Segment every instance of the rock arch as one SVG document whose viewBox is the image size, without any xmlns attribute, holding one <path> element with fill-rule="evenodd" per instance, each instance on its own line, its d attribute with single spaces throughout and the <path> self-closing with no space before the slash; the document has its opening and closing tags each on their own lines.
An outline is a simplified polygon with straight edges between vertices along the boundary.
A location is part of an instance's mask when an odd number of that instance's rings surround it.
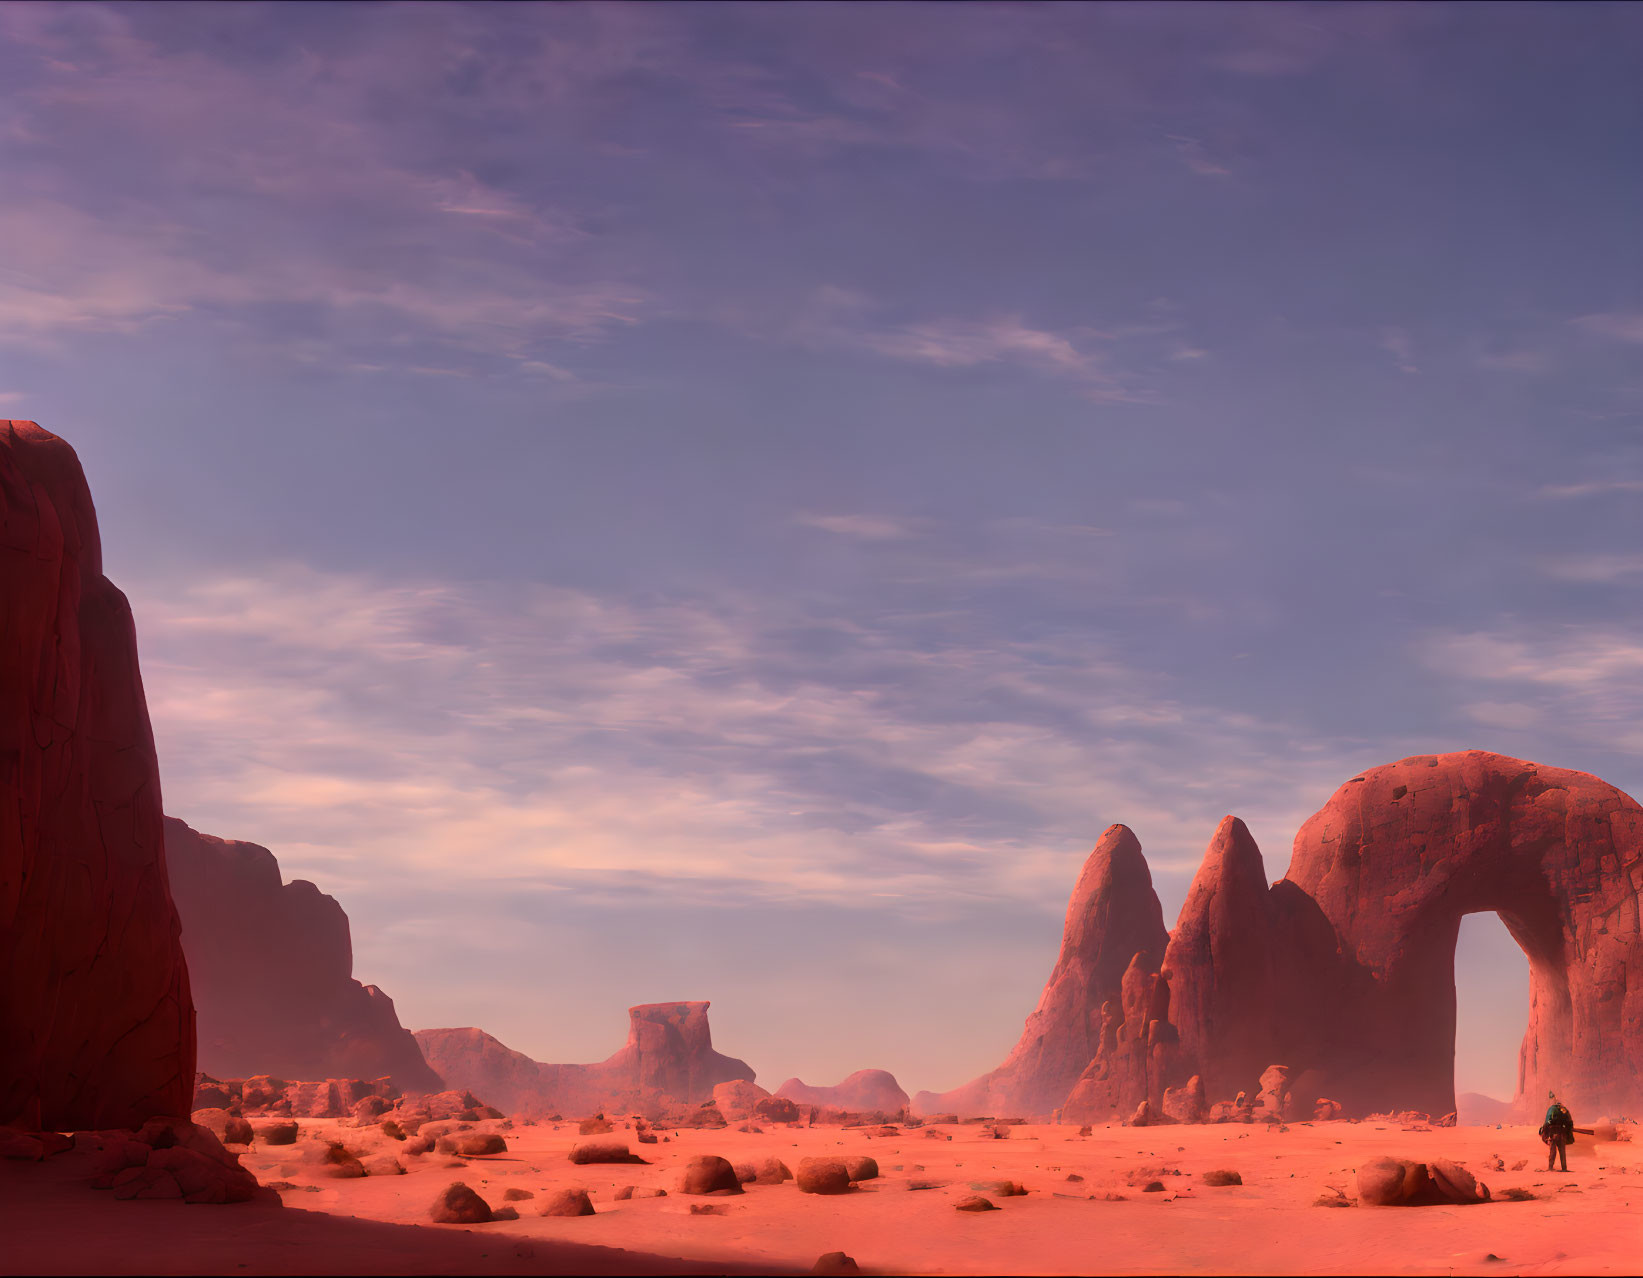
<svg viewBox="0 0 1643 1278">
<path fill-rule="evenodd" d="M 1074 892 L 1062 958 L 1020 1044 L 1003 1067 L 951 1093 L 916 1098 L 924 1111 L 985 1103 L 992 1112 L 1047 1116 L 1046 1085 L 1066 1074 L 1043 1066 L 1087 1050 L 1091 1057 L 1066 1096 L 1061 1116 L 1081 1123 L 1127 1115 L 1144 1099 L 1161 1110 L 1165 1091 L 1198 1076 L 1210 1101 L 1255 1094 L 1266 1065 L 1285 1063 L 1302 1112 L 1320 1095 L 1339 1101 L 1349 1114 L 1408 1109 L 1440 1114 L 1454 1110 L 1455 945 L 1464 914 L 1496 912 L 1530 958 L 1530 1017 L 1520 1054 L 1517 1105 L 1525 1112 L 1554 1087 L 1579 1113 L 1634 1112 L 1643 1107 L 1643 956 L 1638 897 L 1643 884 L 1643 807 L 1598 777 L 1479 751 L 1409 757 L 1351 778 L 1300 828 L 1286 876 L 1268 886 L 1260 850 L 1241 821 L 1228 816 L 1217 830 L 1166 945 L 1133 936 L 1133 921 L 1157 909 L 1151 886 L 1131 869 L 1126 909 L 1115 913 L 1100 893 Z M 1101 979 L 1069 980 L 1068 955 L 1102 954 Z M 1125 862 L 1141 858 L 1125 839 Z"/>
</svg>

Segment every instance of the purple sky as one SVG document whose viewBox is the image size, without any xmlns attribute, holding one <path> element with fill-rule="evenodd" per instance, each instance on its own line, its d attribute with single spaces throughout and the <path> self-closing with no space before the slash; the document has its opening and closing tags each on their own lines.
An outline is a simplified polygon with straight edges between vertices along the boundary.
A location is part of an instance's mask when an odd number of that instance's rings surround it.
<svg viewBox="0 0 1643 1278">
<path fill-rule="evenodd" d="M 1137 830 L 1170 921 L 1220 816 L 1242 815 L 1279 878 L 1297 825 L 1358 769 L 1419 752 L 1482 747 L 1586 771 L 1643 794 L 1643 269 L 1643 10 L 1631 5 L 217 5 L 0 5 L 0 413 L 37 419 L 78 447 L 101 511 L 110 574 L 132 596 L 169 811 L 210 833 L 259 841 L 342 900 L 354 922 L 357 974 L 388 989 L 409 1026 L 478 1024 L 542 1060 L 597 1060 L 619 1045 L 631 1002 L 710 997 L 717 1045 L 752 1062 L 767 1085 L 883 1066 L 911 1089 L 951 1087 L 1002 1059 L 1049 971 L 1077 868 L 1106 824 Z M 1509 1094 L 1526 1010 L 1525 962 L 1492 917 L 1463 931 L 1461 1087 Z"/>
</svg>

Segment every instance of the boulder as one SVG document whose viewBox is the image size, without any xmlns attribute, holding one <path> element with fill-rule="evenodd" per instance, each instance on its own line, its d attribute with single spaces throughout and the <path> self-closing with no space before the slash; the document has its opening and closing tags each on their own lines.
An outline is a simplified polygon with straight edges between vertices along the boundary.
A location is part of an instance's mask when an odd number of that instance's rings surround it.
<svg viewBox="0 0 1643 1278">
<path fill-rule="evenodd" d="M 194 1111 L 191 1118 L 194 1123 L 211 1131 L 225 1144 L 249 1145 L 253 1142 L 255 1134 L 252 1125 L 246 1119 L 230 1114 L 225 1110 L 217 1108 L 207 1108 Z"/>
<path fill-rule="evenodd" d="M 761 1185 L 778 1185 L 793 1178 L 793 1173 L 784 1162 L 776 1158 L 767 1158 L 756 1164 L 754 1182 Z"/>
<path fill-rule="evenodd" d="M 1392 1206 L 1406 1204 L 1413 1200 L 1426 1185 L 1426 1175 L 1424 1165 L 1412 1161 L 1383 1156 L 1365 1162 L 1359 1169 L 1356 1177 L 1359 1202 L 1366 1206 Z"/>
<path fill-rule="evenodd" d="M 486 1201 L 463 1182 L 457 1181 L 450 1184 L 437 1196 L 430 1209 L 430 1218 L 437 1223 L 466 1224 L 488 1223 L 494 1218 Z"/>
<path fill-rule="evenodd" d="M 769 1096 L 755 1103 L 752 1113 L 754 1118 L 771 1123 L 790 1123 L 799 1122 L 801 1115 L 800 1108 L 796 1102 L 784 1097 Z"/>
<path fill-rule="evenodd" d="M 713 1089 L 711 1098 L 714 1106 L 728 1121 L 741 1121 L 751 1118 L 759 1101 L 770 1098 L 770 1093 L 747 1079 L 735 1079 L 717 1084 Z"/>
<path fill-rule="evenodd" d="M 361 1160 L 364 1173 L 370 1176 L 381 1176 L 402 1175 L 406 1174 L 406 1170 L 402 1163 L 391 1155 L 383 1154 Z"/>
<path fill-rule="evenodd" d="M 836 1275 L 848 1275 L 857 1274 L 861 1272 L 855 1260 L 841 1250 L 822 1254 L 814 1264 L 810 1272 L 815 1274 Z"/>
<path fill-rule="evenodd" d="M 583 1165 L 592 1164 L 615 1164 L 644 1163 L 648 1161 L 630 1152 L 629 1146 L 623 1141 L 605 1140 L 579 1141 L 570 1151 L 568 1157 L 573 1164 Z"/>
<path fill-rule="evenodd" d="M 546 1193 L 537 1209 L 537 1216 L 569 1217 L 588 1216 L 596 1213 L 586 1188 L 581 1187 L 566 1187 Z"/>
<path fill-rule="evenodd" d="M 724 1158 L 711 1155 L 701 1155 L 691 1158 L 681 1172 L 679 1186 L 680 1192 L 691 1195 L 736 1194 L 743 1192 L 733 1165 Z"/>
<path fill-rule="evenodd" d="M 1242 1185 L 1243 1181 L 1239 1172 L 1227 1169 L 1215 1169 L 1203 1173 L 1200 1179 L 1204 1185 L 1222 1187 L 1227 1186 Z"/>
<path fill-rule="evenodd" d="M 1196 1123 L 1205 1121 L 1209 1113 L 1202 1077 L 1194 1073 L 1184 1086 L 1164 1089 L 1162 1105 L 1164 1115 L 1177 1122 Z"/>
<path fill-rule="evenodd" d="M 507 1152 L 507 1144 L 503 1137 L 494 1133 L 470 1133 L 447 1138 L 451 1144 L 451 1152 L 463 1157 L 481 1157 L 501 1154 Z"/>
<path fill-rule="evenodd" d="M 796 1185 L 800 1192 L 821 1195 L 836 1195 L 848 1192 L 851 1184 L 848 1168 L 842 1160 L 836 1159 L 807 1157 L 801 1160 L 796 1176 Z"/>
<path fill-rule="evenodd" d="M 852 1183 L 879 1178 L 880 1172 L 876 1159 L 865 1155 L 844 1155 L 841 1160 L 845 1164 L 849 1178 Z"/>
<path fill-rule="evenodd" d="M 955 1205 L 955 1210 L 973 1213 L 998 1210 L 997 1206 L 985 1197 L 977 1195 L 961 1198 Z"/>
</svg>

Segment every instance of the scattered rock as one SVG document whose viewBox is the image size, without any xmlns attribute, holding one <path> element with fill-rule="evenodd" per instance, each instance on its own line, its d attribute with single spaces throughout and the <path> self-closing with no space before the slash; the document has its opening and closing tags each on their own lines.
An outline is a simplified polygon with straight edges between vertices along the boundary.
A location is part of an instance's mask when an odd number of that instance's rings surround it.
<svg viewBox="0 0 1643 1278">
<path fill-rule="evenodd" d="M 817 1158 L 812 1157 L 802 1159 L 796 1175 L 796 1184 L 800 1192 L 822 1195 L 836 1195 L 848 1192 L 851 1183 L 848 1169 L 845 1163 L 837 1159 Z"/>
<path fill-rule="evenodd" d="M 1160 1181 L 1154 1180 L 1148 1182 L 1141 1187 L 1141 1192 L 1147 1193 L 1160 1192 L 1164 1192 L 1166 1186 Z"/>
<path fill-rule="evenodd" d="M 966 1212 L 982 1212 L 998 1210 L 997 1206 L 986 1198 L 978 1195 L 972 1195 L 959 1200 L 955 1205 L 956 1210 Z"/>
<path fill-rule="evenodd" d="M 510 1221 L 519 1219 L 519 1212 L 514 1206 L 504 1205 L 492 1209 L 492 1219 L 498 1221 Z"/>
<path fill-rule="evenodd" d="M 486 1223 L 494 1218 L 490 1208 L 480 1196 L 463 1182 L 453 1182 L 440 1192 L 430 1209 L 431 1219 L 437 1223 L 467 1224 Z"/>
<path fill-rule="evenodd" d="M 610 1133 L 613 1129 L 612 1124 L 602 1115 L 582 1120 L 579 1124 L 579 1134 L 584 1136 Z"/>
<path fill-rule="evenodd" d="M 810 1271 L 815 1274 L 828 1275 L 848 1275 L 861 1273 L 854 1259 L 842 1251 L 826 1253 L 819 1257 Z"/>
<path fill-rule="evenodd" d="M 793 1178 L 793 1173 L 784 1162 L 776 1158 L 767 1158 L 758 1164 L 755 1170 L 754 1182 L 761 1185 L 778 1185 Z"/>
<path fill-rule="evenodd" d="M 505 1153 L 507 1149 L 506 1142 L 502 1136 L 494 1133 L 472 1133 L 441 1138 L 435 1147 L 442 1152 L 451 1152 L 463 1157 L 481 1157 Z"/>
<path fill-rule="evenodd" d="M 870 1156 L 860 1155 L 846 1155 L 843 1159 L 851 1183 L 879 1178 L 880 1173 L 876 1160 Z"/>
<path fill-rule="evenodd" d="M 646 1160 L 632 1153 L 625 1141 L 602 1141 L 585 1141 L 577 1143 L 570 1151 L 568 1157 L 571 1162 L 578 1165 L 605 1164 L 644 1164 Z"/>
<path fill-rule="evenodd" d="M 1204 1172 L 1200 1178 L 1206 1186 L 1223 1186 L 1242 1185 L 1241 1173 L 1227 1169 L 1218 1169 Z"/>
<path fill-rule="evenodd" d="M 373 1176 L 403 1175 L 407 1172 L 402 1164 L 391 1155 L 383 1154 L 363 1161 L 363 1169 L 366 1175 Z"/>
<path fill-rule="evenodd" d="M 503 1191 L 502 1198 L 505 1202 L 514 1202 L 532 1199 L 536 1196 L 533 1190 L 516 1187 L 510 1187 Z"/>
<path fill-rule="evenodd" d="M 537 1207 L 537 1215 L 545 1217 L 578 1217 L 596 1214 L 586 1189 L 582 1187 L 568 1187 L 549 1193 Z"/>
<path fill-rule="evenodd" d="M 680 1181 L 680 1191 L 692 1195 L 737 1194 L 744 1192 L 733 1165 L 722 1157 L 710 1155 L 700 1155 L 691 1159 L 682 1170 Z"/>
<path fill-rule="evenodd" d="M 1008 1180 L 979 1181 L 970 1183 L 970 1188 L 978 1191 L 992 1193 L 999 1197 L 1006 1197 L 1023 1196 L 1029 1191 L 1019 1183 Z"/>
</svg>

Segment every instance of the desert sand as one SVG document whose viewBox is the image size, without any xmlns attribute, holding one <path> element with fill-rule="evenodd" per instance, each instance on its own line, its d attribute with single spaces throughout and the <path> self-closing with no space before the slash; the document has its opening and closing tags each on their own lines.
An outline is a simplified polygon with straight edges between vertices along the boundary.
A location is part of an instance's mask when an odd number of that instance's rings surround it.
<svg viewBox="0 0 1643 1278">
<path fill-rule="evenodd" d="M 1577 1141 L 1567 1174 L 1545 1172 L 1543 1147 L 1528 1126 L 1412 1129 L 1374 1122 L 1097 1127 L 1085 1138 L 1072 1126 L 1017 1126 L 999 1140 L 978 1124 L 907 1128 L 887 1137 L 874 1128 L 796 1127 L 674 1131 L 658 1145 L 630 1144 L 649 1164 L 573 1166 L 567 1154 L 581 1138 L 575 1123 L 513 1126 L 481 1122 L 473 1130 L 500 1129 L 508 1152 L 488 1157 L 410 1156 L 380 1132 L 334 1120 L 303 1120 L 297 1146 L 253 1146 L 242 1160 L 266 1184 L 284 1182 L 282 1211 L 261 1203 L 209 1208 L 124 1200 L 56 1181 L 77 1179 L 70 1153 L 41 1164 L 0 1164 L 10 1271 L 53 1273 L 459 1273 L 807 1271 L 826 1252 L 844 1251 L 866 1272 L 965 1273 L 1636 1273 L 1643 1236 L 1643 1143 Z M 792 1183 L 747 1186 L 741 1195 L 690 1197 L 677 1192 L 678 1172 L 694 1154 L 717 1154 L 734 1162 L 859 1154 L 873 1156 L 882 1174 L 835 1198 L 800 1193 Z M 1496 1194 L 1496 1201 L 1470 1206 L 1320 1208 L 1319 1196 L 1355 1196 L 1355 1168 L 1378 1154 L 1462 1161 Z M 440 1190 L 460 1179 L 496 1208 L 509 1187 L 532 1191 L 517 1220 L 466 1226 L 430 1224 L 429 1207 Z M 311 1156 L 327 1140 L 396 1155 L 408 1174 L 333 1180 Z M 590 1217 L 540 1218 L 533 1211 L 548 1191 L 585 1186 L 597 1211 Z M 956 1202 L 980 1192 L 999 1209 L 973 1214 L 955 1210 Z M 624 1185 L 667 1189 L 667 1196 L 616 1200 Z M 1209 1186 L 1203 1172 L 1238 1171 L 1242 1185 Z M 1536 1195 L 1529 1201 L 1501 1201 L 1499 1192 L 1516 1186 Z M 989 1182 L 1015 1180 L 1028 1192 L 1006 1197 Z"/>
</svg>

